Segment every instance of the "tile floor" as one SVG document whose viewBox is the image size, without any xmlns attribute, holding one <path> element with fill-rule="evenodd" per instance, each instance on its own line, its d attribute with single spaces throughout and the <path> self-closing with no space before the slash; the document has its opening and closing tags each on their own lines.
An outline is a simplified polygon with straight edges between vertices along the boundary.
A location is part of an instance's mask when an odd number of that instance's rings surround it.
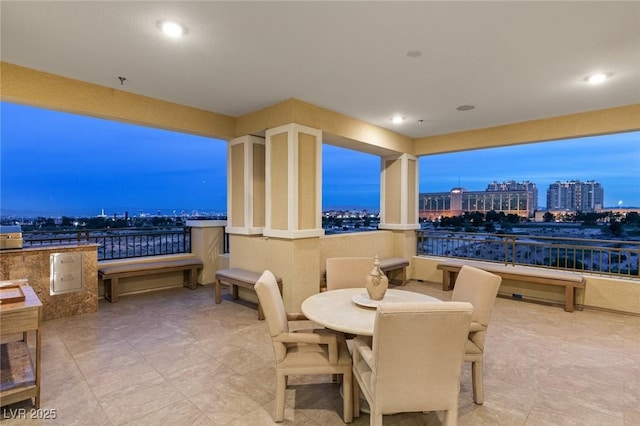
<svg viewBox="0 0 640 426">
<path fill-rule="evenodd" d="M 2 424 L 122 425 L 271 425 L 273 421 L 275 375 L 273 353 L 266 322 L 257 320 L 255 306 L 232 301 L 227 294 L 221 305 L 214 305 L 214 287 L 206 286 L 194 291 L 182 288 L 122 297 L 117 305 L 101 301 L 98 313 L 44 322 L 42 361 L 42 410 L 55 410 L 56 420 L 43 421 L 3 418 Z M 469 364 L 463 367 L 459 414 L 459 425 L 640 425 L 640 317 L 589 310 L 566 313 L 562 308 L 498 298 L 488 333 L 485 361 L 485 404 L 479 407 L 472 402 Z M 322 377 L 292 378 L 287 393 L 287 406 L 284 425 L 342 425 L 342 406 L 337 385 Z M 385 415 L 384 423 L 390 425 L 441 425 L 444 418 L 441 413 Z M 446 299 L 451 295 L 440 291 L 439 284 L 411 281 L 406 288 Z M 31 408 L 26 402 L 3 408 L 4 417 L 8 416 L 8 409 Z M 367 426 L 370 417 L 363 413 L 353 424 Z"/>
</svg>

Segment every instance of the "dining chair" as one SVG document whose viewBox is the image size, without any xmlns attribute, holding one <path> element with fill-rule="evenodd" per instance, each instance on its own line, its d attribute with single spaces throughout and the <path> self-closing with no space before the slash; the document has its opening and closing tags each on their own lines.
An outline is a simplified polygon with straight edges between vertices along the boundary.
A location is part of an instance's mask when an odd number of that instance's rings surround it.
<svg viewBox="0 0 640 426">
<path fill-rule="evenodd" d="M 363 394 L 370 406 L 370 425 L 382 425 L 383 415 L 404 412 L 445 411 L 445 425 L 457 424 L 461 372 L 465 346 L 473 309 L 471 304 L 463 302 L 415 302 L 411 303 L 383 304 L 377 308 L 372 343 L 360 337 L 355 338 L 353 358 L 354 388 L 354 411 L 358 414 L 359 394 Z"/>
<path fill-rule="evenodd" d="M 351 423 L 353 415 L 352 360 L 343 336 L 323 330 L 303 331 L 289 331 L 289 321 L 307 320 L 303 313 L 287 313 L 277 285 L 276 277 L 267 269 L 261 276 L 255 286 L 256 292 L 264 313 L 272 340 L 276 363 L 276 394 L 275 421 L 281 423 L 284 419 L 285 397 L 288 375 L 315 375 L 322 374 L 342 376 L 343 396 L 343 419 L 345 423 Z"/>
<path fill-rule="evenodd" d="M 455 282 L 451 300 L 471 303 L 474 309 L 465 351 L 464 362 L 472 362 L 472 379 L 473 399 L 476 404 L 483 404 L 484 400 L 483 385 L 483 363 L 485 340 L 491 314 L 502 278 L 499 276 L 465 264 L 460 270 Z"/>
<path fill-rule="evenodd" d="M 326 283 L 327 291 L 346 288 L 365 288 L 366 280 L 373 267 L 373 257 L 335 257 L 326 259 Z"/>
</svg>

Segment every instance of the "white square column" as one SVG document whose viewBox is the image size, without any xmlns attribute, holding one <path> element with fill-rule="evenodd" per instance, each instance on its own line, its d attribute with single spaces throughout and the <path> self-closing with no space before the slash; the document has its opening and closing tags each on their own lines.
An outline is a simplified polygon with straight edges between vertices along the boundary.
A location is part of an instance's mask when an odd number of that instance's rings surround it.
<svg viewBox="0 0 640 426">
<path fill-rule="evenodd" d="M 381 157 L 381 197 L 380 204 L 381 208 L 379 229 L 398 230 L 412 230 L 419 229 L 418 198 L 418 157 L 408 154 L 404 154 L 397 156 Z"/>
<path fill-rule="evenodd" d="M 227 187 L 227 223 L 226 232 L 230 234 L 255 235 L 262 234 L 265 224 L 265 139 L 251 135 L 247 135 L 228 141 L 227 159 L 228 169 L 227 174 L 228 178 Z"/>
<path fill-rule="evenodd" d="M 266 131 L 265 225 L 263 232 L 263 236 L 290 239 L 317 237 L 324 235 L 322 227 L 322 154 L 322 131 L 297 124 L 292 123 Z"/>
</svg>

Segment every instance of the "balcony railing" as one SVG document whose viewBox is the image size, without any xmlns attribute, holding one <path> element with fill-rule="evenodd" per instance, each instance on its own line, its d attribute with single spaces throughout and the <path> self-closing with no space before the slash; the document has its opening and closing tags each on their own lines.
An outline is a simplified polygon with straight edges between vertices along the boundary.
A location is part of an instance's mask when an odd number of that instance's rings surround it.
<svg viewBox="0 0 640 426">
<path fill-rule="evenodd" d="M 522 265 L 576 271 L 618 277 L 639 278 L 640 242 L 630 241 L 567 238 L 559 237 L 544 237 L 525 235 L 495 234 L 431 231 L 418 231 L 418 255 L 425 255 L 493 262 L 514 265 Z"/>
<path fill-rule="evenodd" d="M 24 247 L 30 247 L 73 244 L 93 243 L 98 244 L 98 261 L 161 255 L 187 253 L 191 253 L 191 228 L 183 226 L 175 226 L 171 227 L 135 228 L 102 229 L 55 231 L 23 231 Z"/>
</svg>

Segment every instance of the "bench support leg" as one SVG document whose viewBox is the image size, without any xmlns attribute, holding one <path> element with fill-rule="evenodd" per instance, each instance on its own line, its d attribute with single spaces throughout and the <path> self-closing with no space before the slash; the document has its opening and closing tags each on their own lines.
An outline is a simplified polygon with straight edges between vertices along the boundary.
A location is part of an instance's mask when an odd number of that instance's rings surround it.
<svg viewBox="0 0 640 426">
<path fill-rule="evenodd" d="M 387 277 L 390 284 L 395 284 L 405 286 L 406 284 L 406 267 L 403 267 L 399 273 L 397 269 L 388 270 L 385 274 Z M 398 283 L 398 280 L 394 278 L 394 275 L 402 275 Z"/>
<path fill-rule="evenodd" d="M 443 273 L 443 284 L 442 289 L 443 291 L 447 291 L 452 290 L 457 276 L 457 273 L 453 271 L 448 271 L 444 270 Z"/>
<path fill-rule="evenodd" d="M 565 303 L 565 311 L 568 312 L 573 312 L 574 310 L 574 300 L 575 288 L 571 286 L 566 286 L 565 289 L 566 302 Z"/>
<path fill-rule="evenodd" d="M 118 294 L 117 290 L 118 286 L 118 279 L 116 275 L 114 277 L 103 280 L 104 286 L 104 293 L 105 299 L 109 301 L 110 303 L 114 303 L 118 302 Z"/>
<path fill-rule="evenodd" d="M 196 289 L 197 287 L 197 268 L 192 268 L 183 271 L 183 286 L 192 289 Z"/>
<path fill-rule="evenodd" d="M 215 302 L 216 304 L 220 304 L 221 302 L 221 285 L 222 285 L 219 279 L 217 279 L 215 283 Z"/>
</svg>

